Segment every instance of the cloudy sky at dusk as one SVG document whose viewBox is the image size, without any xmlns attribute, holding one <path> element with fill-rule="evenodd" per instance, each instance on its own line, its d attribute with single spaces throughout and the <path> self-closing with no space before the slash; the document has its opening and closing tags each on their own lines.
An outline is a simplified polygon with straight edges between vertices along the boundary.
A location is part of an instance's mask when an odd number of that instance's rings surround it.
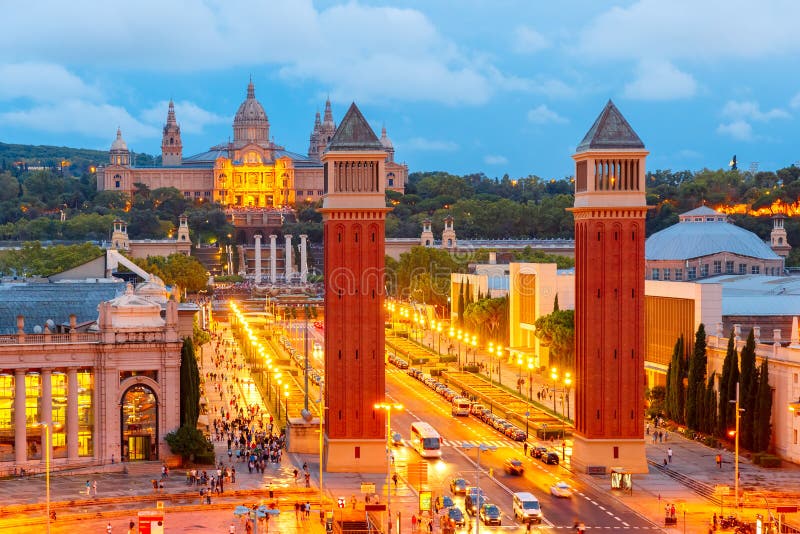
<svg viewBox="0 0 800 534">
<path fill-rule="evenodd" d="M 252 74 L 257 96 L 267 112 L 275 141 L 293 152 L 306 153 L 314 116 L 329 94 L 337 121 L 354 100 L 379 134 L 384 123 L 396 149 L 396 159 L 408 163 L 411 171 L 438 170 L 462 173 L 560 178 L 573 172 L 570 155 L 608 99 L 612 98 L 651 151 L 648 167 L 680 169 L 722 168 L 735 153 L 743 170 L 756 161 L 763 171 L 787 166 L 800 160 L 800 31 L 800 1 L 693 0 L 605 2 L 588 1 L 543 2 L 528 0 L 412 0 L 343 2 L 331 0 L 234 0 L 115 2 L 46 0 L 5 4 L 0 45 L 0 142 L 108 149 L 119 124 L 132 151 L 158 154 L 168 98 L 174 98 L 186 156 L 199 152 L 232 136 L 231 122 Z"/>
</svg>

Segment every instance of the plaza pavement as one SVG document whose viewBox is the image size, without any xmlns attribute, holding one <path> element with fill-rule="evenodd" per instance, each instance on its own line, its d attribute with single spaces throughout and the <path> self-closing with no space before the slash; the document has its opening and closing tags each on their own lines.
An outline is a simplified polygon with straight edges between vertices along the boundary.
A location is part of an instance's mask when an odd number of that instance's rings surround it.
<svg viewBox="0 0 800 534">
<path fill-rule="evenodd" d="M 280 465 L 270 465 L 264 475 L 248 473 L 245 464 L 237 462 L 236 484 L 226 484 L 224 495 L 212 497 L 212 505 L 201 504 L 196 487 L 186 485 L 185 470 L 174 469 L 165 484 L 164 493 L 154 493 L 151 480 L 160 478 L 161 464 L 157 462 L 115 464 L 63 474 L 54 474 L 51 480 L 51 506 L 58 516 L 51 526 L 52 533 L 105 532 L 109 522 L 114 533 L 125 533 L 138 510 L 153 509 L 160 500 L 165 510 L 165 532 L 204 532 L 227 533 L 232 522 L 238 533 L 245 532 L 243 523 L 231 514 L 236 505 L 269 504 L 274 502 L 282 513 L 270 521 L 269 532 L 321 534 L 325 530 L 319 519 L 319 464 L 317 455 L 284 454 Z M 719 505 L 699 495 L 666 473 L 670 471 L 711 488 L 720 485 L 733 486 L 733 453 L 710 448 L 671 433 L 667 441 L 654 444 L 648 439 L 646 445 L 648 459 L 652 461 L 648 475 L 634 475 L 632 493 L 610 492 L 608 478 L 575 473 L 580 480 L 605 492 L 667 532 L 706 533 L 712 513 L 723 514 Z M 0 532 L 45 532 L 45 482 L 42 476 L 0 480 Z M 779 492 L 800 493 L 800 467 L 789 463 L 778 469 L 761 469 L 742 457 L 740 463 L 740 479 L 746 502 L 739 515 L 752 521 L 756 513 L 765 513 L 765 509 L 752 506 L 765 499 L 774 501 Z M 360 487 L 361 482 L 374 482 L 381 495 L 381 502 L 386 502 L 385 475 L 324 473 L 324 504 L 329 511 L 338 497 L 345 497 L 348 506 L 337 514 L 364 515 Z M 417 510 L 417 494 L 402 479 L 397 490 L 392 490 L 392 511 L 400 514 L 400 532 L 411 532 L 411 517 Z M 292 470 L 308 462 L 313 486 L 308 490 L 294 481 Z M 664 505 L 675 503 L 679 520 L 676 526 L 664 529 Z M 296 519 L 293 506 L 296 501 L 312 503 L 312 514 L 308 520 Z M 227 448 L 225 442 L 215 442 L 216 455 L 227 463 Z M 97 497 L 85 495 L 85 481 L 97 480 Z M 587 523 L 587 531 L 626 531 L 625 527 L 599 528 Z M 220 409 L 219 396 L 207 395 L 210 409 Z M 258 402 L 257 392 L 239 389 L 249 402 Z M 663 462 L 668 447 L 673 448 L 673 460 L 664 469 Z M 203 361 L 203 373 L 211 369 L 209 351 Z M 350 509 L 350 496 L 357 496 L 359 503 L 355 512 Z M 722 470 L 716 466 L 715 455 L 723 455 Z M 724 514 L 730 513 L 729 498 L 725 503 Z M 786 519 L 799 523 L 796 513 Z M 558 469 L 570 469 L 568 462 Z M 554 531 L 570 531 L 569 526 Z M 269 498 L 270 485 L 275 493 Z M 553 530 L 543 525 L 541 531 Z M 503 532 L 515 532 L 504 527 Z"/>
</svg>

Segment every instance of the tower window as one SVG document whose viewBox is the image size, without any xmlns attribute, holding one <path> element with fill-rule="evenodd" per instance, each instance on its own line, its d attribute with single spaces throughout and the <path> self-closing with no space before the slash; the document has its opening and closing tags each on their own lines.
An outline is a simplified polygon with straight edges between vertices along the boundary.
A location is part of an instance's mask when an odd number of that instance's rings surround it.
<svg viewBox="0 0 800 534">
<path fill-rule="evenodd" d="M 118 190 L 121 186 L 120 180 L 116 180 L 115 182 L 115 186 Z"/>
</svg>

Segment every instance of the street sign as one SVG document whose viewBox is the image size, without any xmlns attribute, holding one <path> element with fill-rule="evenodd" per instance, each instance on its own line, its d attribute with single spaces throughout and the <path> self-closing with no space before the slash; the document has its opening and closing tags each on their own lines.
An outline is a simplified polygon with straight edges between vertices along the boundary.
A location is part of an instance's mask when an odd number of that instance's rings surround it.
<svg viewBox="0 0 800 534">
<path fill-rule="evenodd" d="M 797 513 L 798 509 L 798 506 L 777 506 L 776 508 L 776 512 L 779 513 Z"/>
<path fill-rule="evenodd" d="M 364 494 L 374 494 L 376 491 L 376 487 L 375 483 L 361 482 L 360 489 L 361 487 L 361 493 Z"/>
<path fill-rule="evenodd" d="M 420 491 L 419 496 L 419 509 L 422 511 L 430 511 L 431 509 L 432 491 Z"/>
<path fill-rule="evenodd" d="M 337 502 L 338 508 L 343 509 L 345 506 L 345 498 L 343 497 L 338 497 Z"/>
</svg>

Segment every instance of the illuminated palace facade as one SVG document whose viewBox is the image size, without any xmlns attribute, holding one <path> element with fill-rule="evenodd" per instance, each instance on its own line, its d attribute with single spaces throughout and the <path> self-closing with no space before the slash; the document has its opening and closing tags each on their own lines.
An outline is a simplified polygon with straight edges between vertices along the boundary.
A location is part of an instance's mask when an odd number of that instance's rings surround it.
<svg viewBox="0 0 800 534">
<path fill-rule="evenodd" d="M 162 165 L 158 167 L 136 167 L 131 160 L 130 152 L 120 130 L 111 146 L 109 164 L 97 170 L 97 191 L 116 191 L 131 194 L 136 190 L 134 184 L 141 183 L 152 189 L 172 187 L 181 191 L 186 198 L 198 201 L 213 201 L 231 209 L 264 209 L 289 207 L 304 201 L 314 202 L 321 200 L 324 190 L 322 156 L 336 129 L 329 100 L 326 104 L 323 117 L 317 112 L 310 139 L 307 155 L 291 152 L 274 142 L 270 135 L 270 123 L 262 105 L 255 97 L 253 81 L 248 84 L 246 100 L 240 105 L 233 122 L 233 141 L 212 147 L 209 151 L 183 158 L 181 132 L 171 100 L 162 139 Z M 408 177 L 407 165 L 394 162 L 394 146 L 383 128 L 380 142 L 386 154 L 383 177 L 386 189 L 402 193 Z"/>
</svg>

